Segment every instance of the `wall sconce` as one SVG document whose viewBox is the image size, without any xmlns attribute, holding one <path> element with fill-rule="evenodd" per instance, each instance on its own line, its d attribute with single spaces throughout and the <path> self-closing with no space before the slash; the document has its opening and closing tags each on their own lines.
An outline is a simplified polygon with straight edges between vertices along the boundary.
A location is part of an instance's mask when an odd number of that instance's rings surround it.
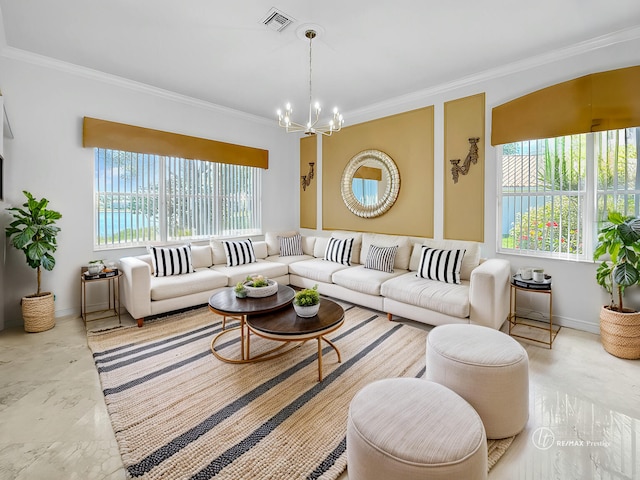
<svg viewBox="0 0 640 480">
<path fill-rule="evenodd" d="M 469 171 L 471 163 L 476 164 L 478 159 L 478 149 L 477 144 L 479 140 L 479 136 L 474 138 L 469 138 L 470 148 L 469 152 L 464 162 L 463 166 L 459 166 L 460 159 L 450 160 L 452 166 L 451 170 L 453 178 L 454 183 L 458 183 L 459 174 L 466 175 Z"/>
<path fill-rule="evenodd" d="M 303 189 L 303 191 L 306 191 L 306 187 L 310 186 L 311 182 L 311 181 L 314 177 L 314 162 L 310 162 L 309 164 L 310 168 L 308 174 L 306 175 L 301 176 L 301 185 Z"/>
</svg>

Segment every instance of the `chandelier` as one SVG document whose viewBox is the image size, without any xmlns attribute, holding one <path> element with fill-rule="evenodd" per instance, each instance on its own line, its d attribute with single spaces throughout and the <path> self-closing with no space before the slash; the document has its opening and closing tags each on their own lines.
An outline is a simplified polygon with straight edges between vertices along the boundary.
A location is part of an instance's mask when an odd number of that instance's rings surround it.
<svg viewBox="0 0 640 480">
<path fill-rule="evenodd" d="M 337 106 L 333 110 L 333 116 L 328 124 L 318 125 L 321 109 L 318 101 L 313 105 L 312 94 L 312 41 L 317 35 L 315 30 L 310 29 L 305 31 L 305 37 L 309 39 L 309 109 L 308 120 L 306 124 L 301 124 L 293 122 L 291 118 L 293 111 L 290 103 L 286 104 L 285 111 L 278 110 L 277 113 L 280 126 L 285 128 L 288 133 L 303 131 L 306 135 L 321 134 L 329 136 L 334 132 L 340 131 L 344 122 L 343 117 L 339 112 Z"/>
</svg>

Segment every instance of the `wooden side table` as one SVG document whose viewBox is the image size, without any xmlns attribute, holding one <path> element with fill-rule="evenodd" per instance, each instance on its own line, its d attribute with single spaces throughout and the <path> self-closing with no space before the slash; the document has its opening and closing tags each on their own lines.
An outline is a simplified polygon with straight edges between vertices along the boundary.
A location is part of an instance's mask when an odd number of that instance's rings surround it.
<svg viewBox="0 0 640 480">
<path fill-rule="evenodd" d="M 120 271 L 115 275 L 109 277 L 89 279 L 85 276 L 86 267 L 83 267 L 81 273 L 81 314 L 85 327 L 88 322 L 100 320 L 117 316 L 119 325 L 121 324 L 119 285 L 119 280 L 122 275 Z M 86 290 L 87 284 L 95 284 L 107 282 L 108 308 L 103 310 L 87 311 L 86 294 Z M 93 315 L 101 315 L 97 317 L 88 318 Z"/>
<path fill-rule="evenodd" d="M 553 321 L 551 277 L 546 275 L 545 282 L 540 283 L 529 280 L 524 280 L 518 275 L 513 275 L 510 288 L 509 335 L 542 344 L 551 349 L 553 342 L 561 327 L 554 328 Z M 524 291 L 537 294 L 547 295 L 549 304 L 549 318 L 548 322 L 530 319 L 523 317 L 517 315 L 517 292 Z M 548 334 L 548 340 L 543 340 L 529 336 L 522 335 L 514 332 L 515 326 L 524 326 L 542 331 Z"/>
</svg>

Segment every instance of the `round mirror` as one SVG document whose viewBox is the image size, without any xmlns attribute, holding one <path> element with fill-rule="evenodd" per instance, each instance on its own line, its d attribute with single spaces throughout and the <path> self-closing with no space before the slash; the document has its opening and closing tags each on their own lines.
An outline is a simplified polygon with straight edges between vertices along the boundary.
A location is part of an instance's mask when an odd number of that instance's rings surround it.
<svg viewBox="0 0 640 480">
<path fill-rule="evenodd" d="M 376 150 L 365 150 L 352 157 L 343 171 L 341 183 L 341 194 L 347 208 L 355 215 L 366 218 L 373 218 L 381 215 L 390 209 L 397 199 L 400 187 L 400 178 L 398 168 L 392 159 L 386 153 Z"/>
</svg>

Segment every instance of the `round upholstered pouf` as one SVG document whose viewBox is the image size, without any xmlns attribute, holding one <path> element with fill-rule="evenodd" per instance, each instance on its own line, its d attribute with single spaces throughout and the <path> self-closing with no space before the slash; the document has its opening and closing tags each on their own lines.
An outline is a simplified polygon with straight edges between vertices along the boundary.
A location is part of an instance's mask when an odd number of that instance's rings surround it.
<svg viewBox="0 0 640 480">
<path fill-rule="evenodd" d="M 524 348 L 516 341 L 505 333 L 486 327 L 474 325 L 443 325 L 435 328 L 428 334 L 426 344 L 426 378 L 450 388 L 471 404 L 481 417 L 489 440 L 510 437 L 522 431 L 528 420 L 529 406 L 528 356 Z"/>
<path fill-rule="evenodd" d="M 434 382 L 412 378 L 395 378 L 376 381 L 367 385 L 357 393 L 350 404 L 347 428 L 347 471 L 349 480 L 404 480 L 459 479 L 474 480 L 487 478 L 487 443 L 483 424 L 474 409 L 456 393 Z"/>
</svg>

